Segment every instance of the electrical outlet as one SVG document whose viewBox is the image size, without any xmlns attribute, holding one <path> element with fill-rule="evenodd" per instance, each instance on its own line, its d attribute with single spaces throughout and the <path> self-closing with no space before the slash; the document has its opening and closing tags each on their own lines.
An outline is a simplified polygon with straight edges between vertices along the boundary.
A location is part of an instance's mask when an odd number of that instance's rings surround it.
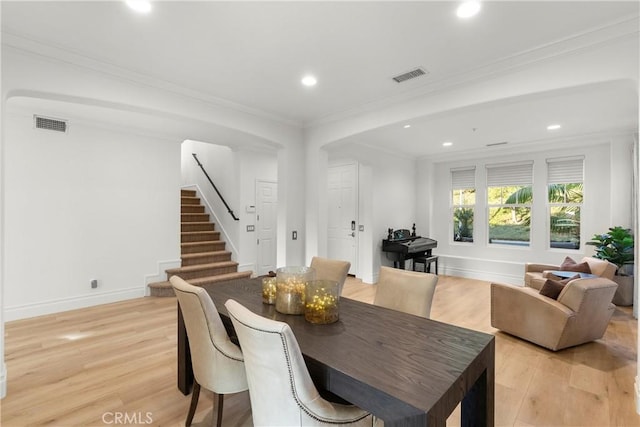
<svg viewBox="0 0 640 427">
<path fill-rule="evenodd" d="M 297 231 L 292 231 L 292 240 L 297 240 L 297 235 L 298 237 Z"/>
<path fill-rule="evenodd" d="M 98 280 L 96 279 L 92 279 L 90 283 L 92 289 L 94 289 L 98 287 Z"/>
</svg>

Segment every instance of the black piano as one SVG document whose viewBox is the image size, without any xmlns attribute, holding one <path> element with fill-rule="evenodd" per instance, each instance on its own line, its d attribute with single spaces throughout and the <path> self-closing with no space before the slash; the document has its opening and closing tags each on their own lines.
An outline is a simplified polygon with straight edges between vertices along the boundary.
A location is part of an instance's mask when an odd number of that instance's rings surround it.
<svg viewBox="0 0 640 427">
<path fill-rule="evenodd" d="M 413 227 L 413 233 L 406 229 L 394 230 L 389 228 L 387 239 L 382 240 L 382 251 L 385 252 L 388 259 L 393 261 L 395 268 L 405 269 L 405 260 L 412 259 L 418 257 L 428 257 L 432 256 L 432 249 L 437 247 L 437 241 L 432 239 L 415 235 L 415 223 Z"/>
</svg>

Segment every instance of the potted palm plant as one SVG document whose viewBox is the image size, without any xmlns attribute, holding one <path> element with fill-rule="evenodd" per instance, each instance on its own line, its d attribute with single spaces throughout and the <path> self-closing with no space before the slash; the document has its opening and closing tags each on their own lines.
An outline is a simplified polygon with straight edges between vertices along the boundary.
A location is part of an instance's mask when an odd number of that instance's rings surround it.
<svg viewBox="0 0 640 427">
<path fill-rule="evenodd" d="M 606 260 L 618 266 L 614 279 L 618 284 L 618 289 L 614 298 L 613 303 L 617 305 L 632 305 L 633 301 L 633 274 L 634 252 L 634 238 L 631 231 L 619 226 L 609 228 L 609 232 L 602 234 L 595 234 L 590 241 L 585 244 L 595 246 L 595 253 L 593 257 Z"/>
</svg>

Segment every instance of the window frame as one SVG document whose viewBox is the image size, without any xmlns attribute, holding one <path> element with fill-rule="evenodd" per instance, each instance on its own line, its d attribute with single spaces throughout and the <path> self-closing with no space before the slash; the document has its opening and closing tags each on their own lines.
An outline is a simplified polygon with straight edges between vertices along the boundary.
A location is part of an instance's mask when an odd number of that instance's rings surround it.
<svg viewBox="0 0 640 427">
<path fill-rule="evenodd" d="M 534 161 L 524 161 L 526 162 L 491 164 L 486 165 L 487 172 L 486 193 L 485 204 L 486 202 L 486 219 L 485 223 L 486 231 L 486 246 L 498 246 L 522 249 L 530 249 L 532 242 L 531 236 L 533 222 L 534 208 L 533 185 L 534 178 L 533 167 Z M 528 241 L 520 241 L 514 240 L 513 243 L 503 242 L 492 242 L 490 221 L 491 217 L 491 209 L 525 208 L 529 210 Z M 511 187 L 530 188 L 531 198 L 529 202 L 509 204 L 504 203 L 506 198 L 505 194 L 501 194 L 501 204 L 491 203 L 489 199 L 492 188 L 502 188 L 502 193 L 506 187 Z"/>
<path fill-rule="evenodd" d="M 546 160 L 547 169 L 546 184 L 546 246 L 548 250 L 571 251 L 580 251 L 584 245 L 583 230 L 582 226 L 583 222 L 582 215 L 584 211 L 584 156 L 576 156 L 572 157 L 548 158 Z M 578 239 L 578 243 L 577 247 L 552 246 L 552 239 L 551 241 L 552 229 L 551 212 L 553 208 L 563 208 L 561 207 L 574 208 L 578 208 L 580 213 Z M 555 184 L 565 185 L 576 184 L 582 184 L 582 189 L 581 194 L 582 198 L 581 202 L 551 202 L 550 197 L 549 186 Z"/>
<path fill-rule="evenodd" d="M 456 240 L 456 235 L 455 231 L 456 224 L 454 219 L 454 215 L 457 209 L 471 209 L 473 214 L 472 224 L 474 224 L 476 215 L 477 196 L 476 173 L 476 166 L 469 166 L 471 167 L 455 168 L 450 169 L 449 212 L 449 217 L 450 225 L 449 230 L 450 234 L 449 239 L 450 243 L 455 244 L 472 245 L 475 241 L 474 232 L 472 231 L 470 241 L 460 240 Z M 473 200 L 473 204 L 456 203 L 454 193 L 458 189 L 462 195 L 467 191 L 472 190 L 474 195 Z M 472 230 L 476 227 L 472 226 Z"/>
</svg>

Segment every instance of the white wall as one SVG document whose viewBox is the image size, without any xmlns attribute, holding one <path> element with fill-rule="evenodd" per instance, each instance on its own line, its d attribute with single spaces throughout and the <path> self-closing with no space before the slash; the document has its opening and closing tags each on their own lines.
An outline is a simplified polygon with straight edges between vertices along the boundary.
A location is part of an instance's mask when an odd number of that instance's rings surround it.
<svg viewBox="0 0 640 427">
<path fill-rule="evenodd" d="M 4 254 L 4 245 L 0 245 L 0 400 L 6 396 L 7 388 L 7 373 L 4 355 L 4 310 L 1 308 L 4 307 L 4 273 L 5 269 Z M 0 207 L 5 206 L 4 195 L 5 176 L 4 172 L 5 168 L 5 164 L 4 143 L 3 143 L 5 131 L 5 115 L 4 96 L 0 103 L 0 122 L 3 126 L 0 126 Z M 0 210 L 0 242 L 4 242 L 4 215 Z M 2 16 L 2 6 L 0 3 L 0 23 Z M 0 30 L 0 46 L 2 39 L 2 33 Z"/>
<path fill-rule="evenodd" d="M 612 176 L 629 169 L 631 157 L 625 154 L 631 140 L 631 135 L 622 142 L 620 137 L 587 138 L 564 144 L 571 146 L 563 149 L 547 149 L 543 151 L 463 161 L 436 163 L 434 197 L 431 201 L 433 210 L 432 237 L 438 240 L 438 248 L 435 252 L 440 256 L 439 270 L 445 274 L 518 284 L 522 284 L 525 262 L 560 264 L 566 255 L 577 260 L 593 253 L 592 247 L 583 244 L 594 234 L 603 232 L 613 225 L 632 226 L 627 223 L 612 223 L 613 219 L 631 218 L 631 198 L 611 197 L 612 192 L 618 192 L 618 185 L 612 181 Z M 534 203 L 532 211 L 531 247 L 508 247 L 488 244 L 486 200 L 486 164 L 517 161 L 534 160 Z M 584 200 L 581 219 L 582 245 L 580 250 L 548 249 L 546 194 L 546 158 L 585 155 Z M 450 168 L 476 165 L 476 206 L 474 222 L 474 243 L 453 242 L 450 205 Z M 612 149 L 612 144 L 620 144 L 616 149 Z M 632 180 L 631 174 L 624 179 Z M 610 143 L 613 138 L 616 142 Z"/>
<path fill-rule="evenodd" d="M 171 142 L 83 123 L 62 111 L 53 114 L 70 120 L 67 135 L 34 128 L 32 115 L 20 110 L 12 111 L 10 102 L 5 124 L 5 163 L 4 214 L 5 234 L 3 250 L 5 254 L 4 289 L 5 321 L 146 295 L 145 275 L 158 273 L 162 268 L 158 262 L 179 259 L 179 218 L 180 150 L 178 141 Z M 98 279 L 98 289 L 90 289 L 90 279 Z"/>
<path fill-rule="evenodd" d="M 258 255 L 257 238 L 257 224 L 255 212 L 247 212 L 247 206 L 257 206 L 256 193 L 256 184 L 257 180 L 269 181 L 277 182 L 278 177 L 277 162 L 277 153 L 258 152 L 246 151 L 243 150 L 236 153 L 239 157 L 240 185 L 239 216 L 239 246 L 242 247 L 240 261 L 242 266 L 247 266 L 246 269 L 257 272 L 256 264 Z M 254 225 L 255 232 L 251 232 L 247 231 L 247 225 Z"/>
<path fill-rule="evenodd" d="M 305 195 L 305 171 L 309 165 L 305 160 L 305 147 L 301 144 L 278 151 L 278 206 L 277 243 L 278 249 L 277 266 L 292 266 L 309 265 L 305 257 L 305 244 L 308 237 L 304 231 L 308 213 L 305 209 L 305 197 L 320 197 L 318 192 Z M 292 231 L 297 231 L 297 239 L 293 240 Z M 318 158 L 316 162 L 322 162 L 322 158 Z"/>
</svg>

